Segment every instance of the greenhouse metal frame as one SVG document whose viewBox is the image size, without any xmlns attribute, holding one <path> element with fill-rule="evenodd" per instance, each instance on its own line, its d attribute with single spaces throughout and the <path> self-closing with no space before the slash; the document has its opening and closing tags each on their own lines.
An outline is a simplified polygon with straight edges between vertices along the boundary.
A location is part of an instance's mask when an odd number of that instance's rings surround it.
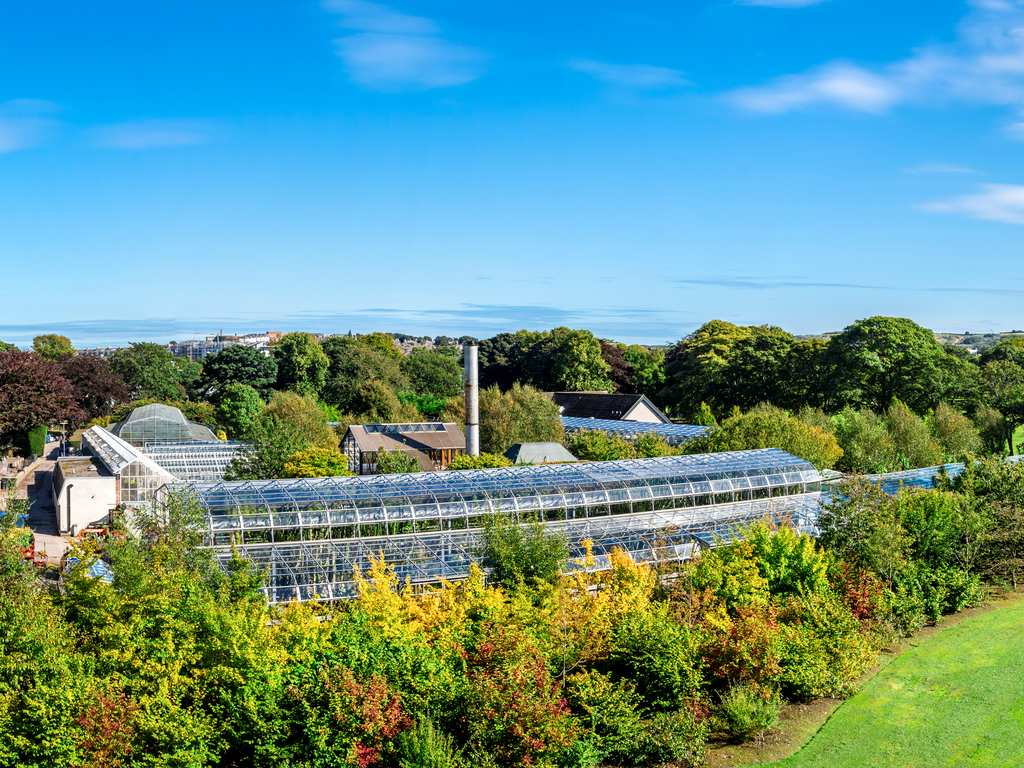
<svg viewBox="0 0 1024 768">
<path fill-rule="evenodd" d="M 643 434 L 654 434 L 660 436 L 670 445 L 677 446 L 696 438 L 703 437 L 708 431 L 707 427 L 697 425 L 671 424 L 576 417 L 560 417 L 566 432 L 570 433 L 583 430 L 601 431 L 614 436 L 632 440 Z"/>
<path fill-rule="evenodd" d="M 692 555 L 695 547 L 730 537 L 738 524 L 764 518 L 791 521 L 802 530 L 813 530 L 822 478 L 811 464 L 776 449 L 606 462 L 515 467 L 498 469 L 335 478 L 207 483 L 170 483 L 158 493 L 161 500 L 178 491 L 194 495 L 206 513 L 206 542 L 222 561 L 231 558 L 231 547 L 269 571 L 267 594 L 270 602 L 297 599 L 350 597 L 354 588 L 354 570 L 368 568 L 370 554 L 382 553 L 400 576 L 418 584 L 464 578 L 478 553 L 480 532 L 488 515 L 507 514 L 518 520 L 540 520 L 553 530 L 565 530 L 572 554 L 581 555 L 584 541 L 591 541 L 600 568 L 613 547 L 625 549 L 641 559 L 676 560 Z"/>
<path fill-rule="evenodd" d="M 178 479 L 188 481 L 221 481 L 232 460 L 236 458 L 243 447 L 244 443 L 229 441 L 210 442 L 154 443 L 147 443 L 144 448 L 144 453 L 160 466 Z"/>
</svg>

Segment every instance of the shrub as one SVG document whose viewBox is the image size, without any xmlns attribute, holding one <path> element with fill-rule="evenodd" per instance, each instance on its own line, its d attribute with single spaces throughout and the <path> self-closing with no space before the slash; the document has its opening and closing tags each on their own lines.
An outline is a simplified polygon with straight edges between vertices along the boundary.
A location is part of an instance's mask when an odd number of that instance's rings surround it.
<svg viewBox="0 0 1024 768">
<path fill-rule="evenodd" d="M 922 419 L 912 412 L 908 406 L 897 399 L 889 407 L 883 417 L 894 448 L 899 470 L 933 466 L 940 464 L 943 458 L 942 448 Z"/>
<path fill-rule="evenodd" d="M 843 455 L 843 450 L 833 435 L 816 426 L 809 425 L 773 406 L 761 405 L 745 414 L 738 414 L 727 419 L 707 436 L 687 442 L 683 448 L 686 453 L 721 452 L 768 448 L 778 448 L 808 461 L 819 469 L 832 468 Z"/>
<path fill-rule="evenodd" d="M 636 458 L 637 454 L 634 445 L 629 441 L 621 437 L 614 436 L 599 430 L 580 430 L 566 434 L 563 442 L 568 451 L 581 460 L 594 461 L 609 461 Z"/>
<path fill-rule="evenodd" d="M 348 458 L 335 448 L 311 448 L 293 454 L 288 458 L 284 466 L 284 477 L 293 478 L 312 478 L 348 476 L 352 474 L 349 470 Z"/>
<path fill-rule="evenodd" d="M 895 450 L 886 425 L 882 418 L 866 407 L 858 410 L 848 407 L 834 417 L 836 437 L 844 453 L 837 466 L 844 472 L 856 472 L 874 474 L 892 471 L 896 463 Z"/>
<path fill-rule="evenodd" d="M 761 574 L 768 581 L 768 588 L 772 595 L 783 595 L 801 592 L 820 593 L 828 588 L 828 571 L 831 564 L 830 554 L 817 549 L 813 540 L 806 534 L 799 534 L 791 527 L 785 526 L 773 531 L 763 522 L 750 527 L 743 536 L 750 544 L 752 554 Z"/>
<path fill-rule="evenodd" d="M 376 474 L 399 474 L 416 472 L 420 469 L 416 458 L 409 453 L 397 448 L 393 451 L 382 449 L 376 452 Z"/>
<path fill-rule="evenodd" d="M 974 424 L 965 416 L 946 403 L 940 403 L 933 413 L 929 427 L 934 438 L 940 445 L 944 453 L 943 462 L 953 462 L 965 455 L 978 453 L 982 446 L 982 438 Z"/>
<path fill-rule="evenodd" d="M 716 715 L 716 723 L 721 730 L 734 739 L 743 740 L 762 736 L 765 732 L 776 725 L 784 703 L 776 690 L 767 691 L 747 684 L 733 685 L 722 697 Z"/>
<path fill-rule="evenodd" d="M 982 404 L 976 410 L 973 417 L 973 422 L 978 431 L 984 450 L 990 454 L 1000 454 L 1005 450 L 1006 442 L 1006 428 L 1004 418 L 1000 412 L 986 404 Z"/>
<path fill-rule="evenodd" d="M 396 741 L 396 750 L 399 768 L 462 768 L 466 764 L 452 737 L 437 729 L 429 718 L 422 718 L 417 721 L 415 728 L 401 733 Z"/>
<path fill-rule="evenodd" d="M 568 542 L 565 534 L 548 531 L 542 523 L 536 520 L 524 519 L 521 525 L 510 518 L 502 515 L 493 515 L 485 518 L 483 533 L 483 565 L 491 570 L 490 581 L 513 591 L 522 585 L 532 586 L 540 582 L 554 583 L 568 559 Z"/>
<path fill-rule="evenodd" d="M 501 768 L 517 768 L 524 765 L 553 766 L 558 756 L 575 742 L 578 732 L 565 700 L 561 697 L 560 686 L 553 680 L 540 652 L 525 636 L 502 627 L 491 626 L 486 628 L 468 662 L 469 687 L 465 704 L 470 745 L 474 764 L 492 765 Z"/>
<path fill-rule="evenodd" d="M 647 722 L 632 751 L 628 756 L 632 763 L 639 766 L 650 766 L 671 763 L 683 766 L 699 766 L 704 760 L 708 729 L 706 724 L 687 708 L 682 708 L 673 712 L 661 713 L 655 715 Z"/>
<path fill-rule="evenodd" d="M 763 685 L 772 685 L 779 679 L 783 652 L 782 629 L 777 618 L 777 613 L 772 605 L 753 608 L 736 608 L 733 616 L 724 619 L 717 617 L 706 622 L 708 629 L 708 638 L 703 654 L 709 667 L 707 675 L 709 681 L 719 684 L 728 684 L 743 681 Z"/>
<path fill-rule="evenodd" d="M 483 453 L 476 456 L 465 454 L 454 457 L 448 465 L 447 469 L 452 470 L 464 470 L 507 467 L 512 466 L 512 462 L 504 456 L 499 454 Z"/>
<path fill-rule="evenodd" d="M 590 671 L 577 674 L 569 678 L 567 688 L 569 706 L 592 735 L 590 742 L 598 751 L 598 758 L 617 762 L 623 759 L 628 760 L 632 750 L 643 729 L 640 712 L 642 701 L 640 696 L 636 694 L 634 684 L 628 680 L 615 681 L 598 671 Z"/>
<path fill-rule="evenodd" d="M 614 677 L 633 679 L 637 685 L 637 690 L 647 707 L 656 712 L 677 709 L 682 701 L 695 697 L 701 687 L 704 662 L 700 654 L 701 637 L 699 630 L 680 625 L 668 614 L 668 605 L 656 602 L 643 611 L 639 609 L 626 612 L 613 629 L 608 664 Z"/>
</svg>

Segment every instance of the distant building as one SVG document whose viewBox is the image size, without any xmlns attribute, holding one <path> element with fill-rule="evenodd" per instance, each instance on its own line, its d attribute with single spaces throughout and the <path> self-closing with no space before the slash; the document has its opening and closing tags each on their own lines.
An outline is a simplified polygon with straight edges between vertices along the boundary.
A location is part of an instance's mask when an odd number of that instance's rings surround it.
<svg viewBox="0 0 1024 768">
<path fill-rule="evenodd" d="M 669 424 L 671 420 L 644 395 L 612 394 L 604 392 L 552 392 L 546 394 L 555 402 L 562 417 L 577 418 L 587 418 Z"/>
<path fill-rule="evenodd" d="M 503 455 L 517 465 L 535 465 L 555 463 L 575 462 L 579 460 L 558 442 L 530 442 L 528 443 L 518 443 L 514 445 L 507 451 Z"/>
<path fill-rule="evenodd" d="M 341 445 L 342 451 L 348 458 L 350 471 L 358 475 L 376 474 L 376 459 L 378 451 L 385 450 L 389 451 L 400 450 L 417 459 L 421 471 L 435 471 L 445 469 L 454 457 L 465 453 L 465 437 L 456 423 L 405 423 L 401 424 L 383 424 L 351 425 L 346 432 Z"/>
</svg>

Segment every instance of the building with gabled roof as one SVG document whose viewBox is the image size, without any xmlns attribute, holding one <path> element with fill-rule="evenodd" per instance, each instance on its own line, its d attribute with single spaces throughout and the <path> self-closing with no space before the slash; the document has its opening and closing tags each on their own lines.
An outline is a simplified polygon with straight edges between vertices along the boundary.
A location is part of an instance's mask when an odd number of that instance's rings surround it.
<svg viewBox="0 0 1024 768">
<path fill-rule="evenodd" d="M 416 459 L 421 471 L 435 471 L 445 469 L 454 457 L 465 453 L 465 437 L 456 423 L 424 422 L 411 423 L 350 425 L 342 441 L 341 450 L 348 457 L 350 471 L 358 475 L 372 474 L 376 473 L 376 455 L 381 450 L 391 451 L 400 450 Z"/>
<path fill-rule="evenodd" d="M 559 408 L 560 416 L 574 418 L 588 418 L 670 424 L 671 420 L 645 396 L 640 394 L 610 394 L 606 392 L 551 392 L 545 394 L 552 399 Z"/>
</svg>

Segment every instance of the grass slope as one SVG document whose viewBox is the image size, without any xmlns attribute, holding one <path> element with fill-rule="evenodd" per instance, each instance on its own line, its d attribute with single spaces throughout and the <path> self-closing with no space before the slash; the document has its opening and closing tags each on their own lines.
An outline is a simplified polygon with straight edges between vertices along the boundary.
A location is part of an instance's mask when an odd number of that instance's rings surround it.
<svg viewBox="0 0 1024 768">
<path fill-rule="evenodd" d="M 857 766 L 910 768 L 940 766 L 1024 766 L 1024 602 L 967 620 L 938 634 L 934 639 L 908 651 L 869 681 L 861 691 L 841 706 L 806 747 L 789 759 L 773 764 L 781 768 L 853 768 Z"/>
</svg>

